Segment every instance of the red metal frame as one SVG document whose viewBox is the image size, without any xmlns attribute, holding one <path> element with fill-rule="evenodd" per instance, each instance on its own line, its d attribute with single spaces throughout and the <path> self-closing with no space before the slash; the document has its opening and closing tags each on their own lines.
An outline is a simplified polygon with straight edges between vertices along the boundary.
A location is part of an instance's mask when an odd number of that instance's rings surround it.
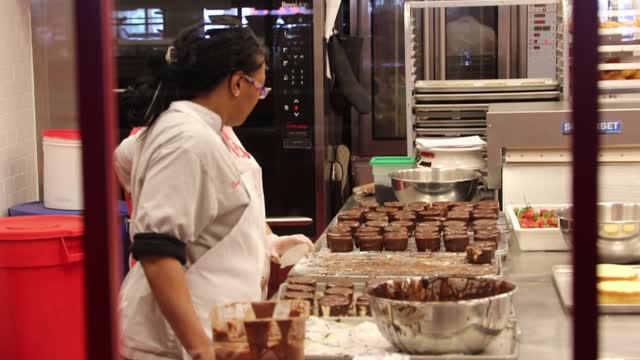
<svg viewBox="0 0 640 360">
<path fill-rule="evenodd" d="M 117 297 L 119 276 L 118 259 L 120 255 L 116 211 L 116 185 L 112 170 L 112 151 L 115 145 L 115 105 L 112 92 L 114 69 L 112 52 L 110 23 L 112 0 L 75 0 L 75 20 L 77 32 L 79 114 L 84 149 L 83 154 L 85 201 L 85 228 L 87 323 L 88 359 L 119 359 Z M 597 91 L 597 1 L 580 1 L 580 6 L 575 6 L 573 16 L 574 34 L 572 80 L 574 132 L 573 145 L 573 191 L 576 226 L 574 233 L 582 245 L 587 244 L 592 246 L 572 247 L 576 277 L 574 282 L 573 349 L 574 359 L 596 359 L 598 351 L 598 317 L 595 269 L 597 261 L 596 237 L 597 199 L 597 154 L 599 142 L 596 126 L 598 116 Z"/>
<path fill-rule="evenodd" d="M 572 148 L 573 154 L 573 204 L 575 221 L 574 238 L 579 240 L 580 246 L 573 246 L 573 260 L 575 275 L 573 283 L 573 358 L 583 360 L 598 359 L 598 316 L 595 266 L 598 260 L 596 244 L 597 236 L 597 182 L 598 174 L 597 159 L 599 147 L 599 137 L 596 126 L 598 119 L 598 78 L 597 69 L 599 58 L 597 48 L 599 39 L 597 17 L 598 5 L 596 0 L 576 1 L 573 10 L 573 46 L 571 79 L 572 87 L 572 119 L 574 126 L 574 131 Z"/>
<path fill-rule="evenodd" d="M 77 80 L 79 99 L 79 120 L 83 145 L 83 178 L 85 206 L 85 274 L 87 334 L 87 359 L 96 360 L 108 360 L 119 359 L 119 339 L 117 306 L 120 277 L 119 260 L 121 256 L 116 203 L 117 196 L 115 179 L 112 164 L 112 156 L 116 141 L 116 108 L 112 90 L 114 86 L 114 65 L 111 26 L 112 0 L 75 0 L 75 24 L 77 40 Z"/>
</svg>

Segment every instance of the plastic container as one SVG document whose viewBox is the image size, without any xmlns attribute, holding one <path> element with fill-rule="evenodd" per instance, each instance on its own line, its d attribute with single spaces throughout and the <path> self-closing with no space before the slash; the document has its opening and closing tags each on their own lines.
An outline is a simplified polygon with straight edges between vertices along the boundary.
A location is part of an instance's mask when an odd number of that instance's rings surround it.
<svg viewBox="0 0 640 360">
<path fill-rule="evenodd" d="M 372 169 L 375 185 L 375 197 L 377 202 L 381 204 L 387 201 L 397 201 L 391 185 L 391 180 L 388 175 L 393 171 L 413 168 L 416 166 L 416 162 L 413 157 L 403 156 L 382 156 L 378 157 L 373 157 L 369 162 L 372 167 Z"/>
<path fill-rule="evenodd" d="M 64 210 L 52 209 L 44 207 L 43 202 L 30 202 L 13 206 L 8 209 L 8 216 L 15 216 L 48 215 L 75 215 L 79 216 L 83 215 L 83 211 L 75 210 Z M 122 264 L 121 266 L 122 272 L 123 279 L 129 268 L 130 239 L 129 238 L 129 212 L 125 201 L 119 201 L 118 214 L 120 221 L 120 229 L 122 249 Z"/>
<path fill-rule="evenodd" d="M 44 206 L 48 208 L 66 210 L 83 210 L 82 162 L 82 149 L 79 130 L 45 130 L 43 136 L 43 168 Z"/>
<path fill-rule="evenodd" d="M 522 204 L 517 205 L 509 205 L 506 209 L 506 217 L 508 221 L 521 250 L 524 251 L 565 251 L 569 250 L 563 238 L 559 228 L 522 228 L 515 213 L 515 208 L 522 208 L 527 205 Z M 555 210 L 568 205 L 557 205 L 530 205 L 536 212 L 542 209 Z"/>
<path fill-rule="evenodd" d="M 480 170 L 481 171 L 487 168 L 486 160 L 484 160 L 482 152 L 483 152 L 484 148 L 479 146 L 478 147 L 464 148 L 434 148 L 427 151 L 420 151 L 420 166 L 429 166 L 433 168 Z"/>
<path fill-rule="evenodd" d="M 0 335 L 0 354 L 2 359 L 21 360 L 41 359 L 58 360 L 85 360 L 85 329 L 83 219 L 78 216 L 23 216 L 0 218 Z"/>
</svg>

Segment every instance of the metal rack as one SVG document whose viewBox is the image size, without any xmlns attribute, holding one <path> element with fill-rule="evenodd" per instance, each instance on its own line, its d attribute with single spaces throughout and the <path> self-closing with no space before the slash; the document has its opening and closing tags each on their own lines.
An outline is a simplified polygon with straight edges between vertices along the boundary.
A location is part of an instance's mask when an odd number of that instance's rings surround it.
<svg viewBox="0 0 640 360">
<path fill-rule="evenodd" d="M 599 86 L 602 102 L 638 101 L 640 97 L 640 9 L 617 9 L 617 2 L 611 2 L 612 9 L 600 9 L 599 16 L 601 21 L 599 30 L 600 42 L 598 49 L 604 62 L 599 64 L 598 69 L 604 78 L 606 74 L 615 75 L 616 79 L 603 79 L 599 81 Z M 569 0 L 563 0 L 562 5 L 565 9 L 565 18 L 563 28 L 559 28 L 559 34 L 567 38 L 563 46 L 567 50 L 571 43 L 571 27 L 568 22 L 572 8 Z M 568 69 L 570 60 L 569 56 L 565 56 L 563 66 Z M 635 70 L 635 75 L 625 76 L 627 79 L 621 79 L 623 70 L 629 75 Z M 568 83 L 564 86 L 568 89 Z"/>
<path fill-rule="evenodd" d="M 548 79 L 504 79 L 482 80 L 426 80 L 417 78 L 419 72 L 417 65 L 421 55 L 420 50 L 429 46 L 419 41 L 427 41 L 421 35 L 423 29 L 416 29 L 417 19 L 423 11 L 435 8 L 556 4 L 560 8 L 557 13 L 560 18 L 558 30 L 564 30 L 560 0 L 425 0 L 421 1 L 405 1 L 404 8 L 405 66 L 407 130 L 407 154 L 411 156 L 415 155 L 415 140 L 419 137 L 452 137 L 477 135 L 486 140 L 487 134 L 486 114 L 490 103 L 518 101 L 554 101 L 563 98 L 562 90 L 566 60 L 563 56 L 569 52 L 560 50 L 557 54 L 556 64 L 558 80 Z M 557 31 L 557 44 L 565 44 L 563 31 Z"/>
</svg>

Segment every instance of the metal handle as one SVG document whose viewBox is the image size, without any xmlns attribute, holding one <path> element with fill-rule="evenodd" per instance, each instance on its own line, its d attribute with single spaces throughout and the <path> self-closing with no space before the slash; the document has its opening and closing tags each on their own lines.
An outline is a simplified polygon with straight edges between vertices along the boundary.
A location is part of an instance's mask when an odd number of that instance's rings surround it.
<svg viewBox="0 0 640 360">
<path fill-rule="evenodd" d="M 62 246 L 66 257 L 67 263 L 76 262 L 84 260 L 85 256 L 84 252 L 70 253 L 69 251 L 64 237 L 62 237 L 61 240 Z"/>
</svg>

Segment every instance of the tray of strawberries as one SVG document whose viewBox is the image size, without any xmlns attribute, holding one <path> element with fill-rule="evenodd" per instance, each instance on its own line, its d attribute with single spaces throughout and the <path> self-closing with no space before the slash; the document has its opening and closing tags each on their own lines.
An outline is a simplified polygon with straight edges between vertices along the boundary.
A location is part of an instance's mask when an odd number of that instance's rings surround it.
<svg viewBox="0 0 640 360">
<path fill-rule="evenodd" d="M 569 250 L 558 227 L 558 221 L 555 210 L 567 205 L 516 205 L 507 205 L 506 214 L 507 220 L 522 251 L 564 251 Z"/>
</svg>

